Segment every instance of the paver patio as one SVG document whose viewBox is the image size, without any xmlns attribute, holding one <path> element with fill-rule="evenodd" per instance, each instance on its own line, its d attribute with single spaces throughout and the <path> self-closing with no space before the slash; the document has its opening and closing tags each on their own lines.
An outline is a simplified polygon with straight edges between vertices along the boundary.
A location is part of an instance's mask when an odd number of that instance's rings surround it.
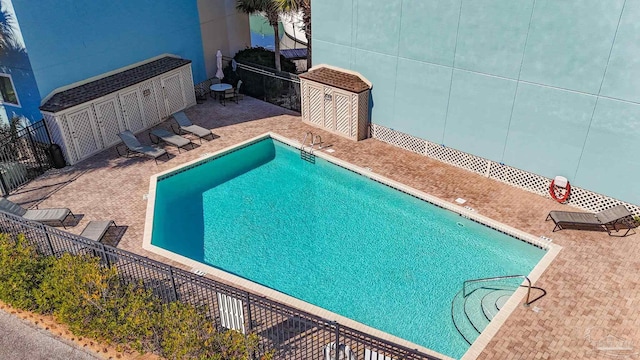
<svg viewBox="0 0 640 360">
<path fill-rule="evenodd" d="M 148 191 L 149 176 L 269 131 L 297 140 L 301 139 L 307 130 L 321 134 L 323 141 L 333 145 L 334 156 L 448 201 L 461 197 L 479 213 L 537 236 L 545 235 L 564 248 L 536 284 L 548 292 L 547 296 L 534 304 L 538 309 L 520 307 L 512 314 L 483 352 L 479 359 L 600 359 L 616 354 L 618 358 L 640 358 L 640 234 L 622 238 L 610 237 L 605 233 L 568 230 L 552 233 L 553 224 L 543 221 L 550 210 L 576 210 L 542 197 L 413 153 L 402 150 L 374 139 L 353 142 L 303 124 L 297 114 L 246 96 L 239 104 L 229 104 L 225 107 L 212 100 L 185 110 L 194 123 L 211 129 L 219 138 L 203 142 L 195 149 L 178 154 L 177 148 L 165 146 L 171 156 L 170 160 L 156 164 L 147 158 L 122 158 L 111 148 L 74 166 L 59 170 L 52 170 L 14 193 L 8 198 L 25 206 L 68 207 L 83 218 L 68 231 L 79 234 L 89 221 L 112 219 L 126 230 L 118 243 L 118 247 L 162 261 L 168 260 L 141 248 L 146 207 L 144 196 Z M 149 143 L 148 130 L 138 135 L 143 142 Z M 596 349 L 608 345 L 607 352 Z M 160 127 L 169 127 L 166 121 Z"/>
</svg>

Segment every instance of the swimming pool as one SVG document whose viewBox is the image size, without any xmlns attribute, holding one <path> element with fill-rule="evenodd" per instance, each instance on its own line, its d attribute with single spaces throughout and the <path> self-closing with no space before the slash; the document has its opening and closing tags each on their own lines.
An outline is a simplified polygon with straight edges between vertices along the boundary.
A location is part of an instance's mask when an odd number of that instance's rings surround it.
<svg viewBox="0 0 640 360">
<path fill-rule="evenodd" d="M 459 358 L 468 348 L 451 322 L 451 301 L 465 280 L 485 277 L 529 273 L 544 254 L 544 250 L 487 227 L 318 157 L 315 164 L 300 160 L 300 151 L 269 137 L 251 142 L 243 147 L 159 176 L 157 180 L 153 211 L 151 244 L 169 251 L 228 272 L 447 355 Z"/>
</svg>

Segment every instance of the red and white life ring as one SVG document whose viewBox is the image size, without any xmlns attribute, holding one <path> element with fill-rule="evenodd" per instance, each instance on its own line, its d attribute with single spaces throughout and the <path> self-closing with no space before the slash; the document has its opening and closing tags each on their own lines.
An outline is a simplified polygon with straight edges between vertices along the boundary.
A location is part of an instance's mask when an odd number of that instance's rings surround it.
<svg viewBox="0 0 640 360">
<path fill-rule="evenodd" d="M 552 198 L 560 203 L 564 203 L 568 200 L 570 193 L 571 187 L 569 181 L 564 178 L 558 177 L 552 180 L 549 190 L 550 195 Z M 556 180 L 560 178 L 564 181 L 561 182 L 566 182 L 566 186 L 562 187 L 563 186 L 556 186 Z M 557 193 L 556 189 L 564 189 L 564 191 L 560 191 L 560 194 Z"/>
</svg>

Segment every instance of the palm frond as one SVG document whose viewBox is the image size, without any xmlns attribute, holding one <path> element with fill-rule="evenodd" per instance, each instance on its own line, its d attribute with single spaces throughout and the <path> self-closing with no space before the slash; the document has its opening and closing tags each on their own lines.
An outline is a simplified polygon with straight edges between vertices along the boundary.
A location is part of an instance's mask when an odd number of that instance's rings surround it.
<svg viewBox="0 0 640 360">
<path fill-rule="evenodd" d="M 15 42 L 14 37 L 14 28 L 15 20 L 12 14 L 8 12 L 7 8 L 0 8 L 0 48 L 5 48 L 11 44 L 9 43 Z"/>
</svg>

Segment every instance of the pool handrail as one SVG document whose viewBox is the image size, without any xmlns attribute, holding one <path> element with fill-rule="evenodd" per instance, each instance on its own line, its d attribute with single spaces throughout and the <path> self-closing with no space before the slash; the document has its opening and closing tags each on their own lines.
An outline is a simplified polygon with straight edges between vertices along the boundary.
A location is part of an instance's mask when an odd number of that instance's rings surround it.
<svg viewBox="0 0 640 360">
<path fill-rule="evenodd" d="M 525 275 L 507 275 L 505 276 L 491 277 L 485 278 L 473 279 L 467 280 L 463 282 L 463 297 L 466 297 L 468 295 L 466 291 L 467 285 L 471 283 L 482 282 L 487 282 L 497 280 L 515 278 L 522 278 L 527 281 L 527 285 L 518 285 L 527 287 L 527 295 L 525 301 L 524 306 L 528 306 L 546 295 L 546 291 L 544 289 L 537 287 L 533 287 L 530 279 Z M 530 301 L 531 288 L 535 288 L 542 291 L 541 295 Z"/>
</svg>

